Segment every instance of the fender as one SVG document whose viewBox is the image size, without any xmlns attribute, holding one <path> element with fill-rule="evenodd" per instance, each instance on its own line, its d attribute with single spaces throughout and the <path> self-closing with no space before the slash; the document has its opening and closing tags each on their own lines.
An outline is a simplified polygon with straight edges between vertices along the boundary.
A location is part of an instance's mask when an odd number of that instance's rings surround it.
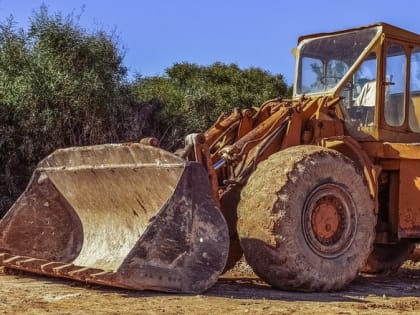
<svg viewBox="0 0 420 315">
<path fill-rule="evenodd" d="M 381 167 L 373 163 L 367 154 L 356 140 L 349 136 L 335 136 L 321 139 L 320 145 L 324 147 L 336 150 L 348 157 L 355 162 L 357 166 L 363 173 L 366 180 L 368 184 L 371 196 L 374 200 L 375 208 L 375 214 L 377 214 L 379 210 L 378 193 L 378 181 L 379 175 L 381 171 Z"/>
</svg>

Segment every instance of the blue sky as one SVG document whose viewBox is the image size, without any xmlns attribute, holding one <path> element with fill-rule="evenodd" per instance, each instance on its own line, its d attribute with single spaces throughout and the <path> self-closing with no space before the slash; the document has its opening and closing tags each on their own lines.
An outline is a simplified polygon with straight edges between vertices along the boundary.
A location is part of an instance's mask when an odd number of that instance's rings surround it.
<svg viewBox="0 0 420 315">
<path fill-rule="evenodd" d="M 290 85 L 293 81 L 294 69 L 294 60 L 290 50 L 296 46 L 297 37 L 306 34 L 343 29 L 383 21 L 420 33 L 420 24 L 418 16 L 420 9 L 420 1 L 401 0 L 395 1 L 385 0 L 379 1 L 359 0 L 345 1 L 319 0 L 315 1 L 305 0 L 297 1 L 253 0 L 122 0 L 117 1 L 97 0 L 0 0 L 0 21 L 13 14 L 20 27 L 26 27 L 33 10 L 45 2 L 51 14 L 58 11 L 66 15 L 72 12 L 78 16 L 81 12 L 80 24 L 88 30 L 104 29 L 110 32 L 115 30 L 125 50 L 124 64 L 128 67 L 131 74 L 139 73 L 145 76 L 164 74 L 165 68 L 171 67 L 172 63 L 185 61 L 205 65 L 218 61 L 237 64 L 242 68 L 254 66 L 267 70 L 274 74 L 283 74 Z"/>
</svg>

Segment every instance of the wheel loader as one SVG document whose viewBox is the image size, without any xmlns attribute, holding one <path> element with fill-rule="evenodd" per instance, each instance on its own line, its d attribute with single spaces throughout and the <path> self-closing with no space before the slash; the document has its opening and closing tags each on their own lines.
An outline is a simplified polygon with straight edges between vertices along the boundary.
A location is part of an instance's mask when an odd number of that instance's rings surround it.
<svg viewBox="0 0 420 315">
<path fill-rule="evenodd" d="M 185 147 L 173 153 L 160 149 L 158 139 L 146 138 L 137 143 L 100 145 L 57 150 L 39 163 L 27 188 L 0 222 L 0 264 L 6 268 L 130 289 L 193 293 L 203 292 L 213 285 L 222 272 L 230 269 L 243 255 L 255 273 L 274 288 L 304 291 L 329 291 L 342 289 L 361 272 L 378 273 L 397 269 L 411 252 L 420 235 L 420 35 L 383 23 L 342 31 L 300 37 L 293 52 L 297 60 L 293 98 L 269 100 L 260 106 L 222 115 L 207 131 L 186 136 Z"/>
</svg>

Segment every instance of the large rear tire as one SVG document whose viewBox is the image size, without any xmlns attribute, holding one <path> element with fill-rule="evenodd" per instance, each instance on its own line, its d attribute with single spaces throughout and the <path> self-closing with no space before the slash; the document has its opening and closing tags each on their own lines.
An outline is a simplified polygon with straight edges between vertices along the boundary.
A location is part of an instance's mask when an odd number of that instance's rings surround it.
<svg viewBox="0 0 420 315">
<path fill-rule="evenodd" d="M 406 241 L 402 241 L 396 244 L 374 244 L 373 250 L 369 256 L 367 261 L 365 265 L 362 269 L 361 272 L 376 274 L 381 273 L 385 273 L 397 271 L 399 268 L 415 249 L 415 243 Z"/>
<path fill-rule="evenodd" d="M 238 230 L 245 257 L 256 274 L 274 287 L 289 290 L 314 291 L 327 291 L 340 289 L 354 279 L 370 254 L 375 234 L 376 217 L 374 213 L 374 204 L 363 176 L 349 159 L 338 152 L 315 146 L 296 146 L 274 154 L 268 159 L 260 163 L 242 191 L 241 198 L 238 208 Z"/>
</svg>

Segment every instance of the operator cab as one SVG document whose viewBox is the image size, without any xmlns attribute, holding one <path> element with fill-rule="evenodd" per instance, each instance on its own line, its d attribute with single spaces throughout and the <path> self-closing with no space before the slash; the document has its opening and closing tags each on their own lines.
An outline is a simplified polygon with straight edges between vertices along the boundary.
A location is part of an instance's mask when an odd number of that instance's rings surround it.
<svg viewBox="0 0 420 315">
<path fill-rule="evenodd" d="M 399 142 L 411 142 L 420 140 L 420 36 L 416 34 L 385 23 L 380 23 L 372 25 L 340 32 L 317 34 L 299 38 L 294 95 L 297 99 L 303 95 L 315 97 L 325 95 L 342 96 L 340 109 L 346 126 L 346 132 L 357 139 L 369 141 L 376 140 Z"/>
</svg>

